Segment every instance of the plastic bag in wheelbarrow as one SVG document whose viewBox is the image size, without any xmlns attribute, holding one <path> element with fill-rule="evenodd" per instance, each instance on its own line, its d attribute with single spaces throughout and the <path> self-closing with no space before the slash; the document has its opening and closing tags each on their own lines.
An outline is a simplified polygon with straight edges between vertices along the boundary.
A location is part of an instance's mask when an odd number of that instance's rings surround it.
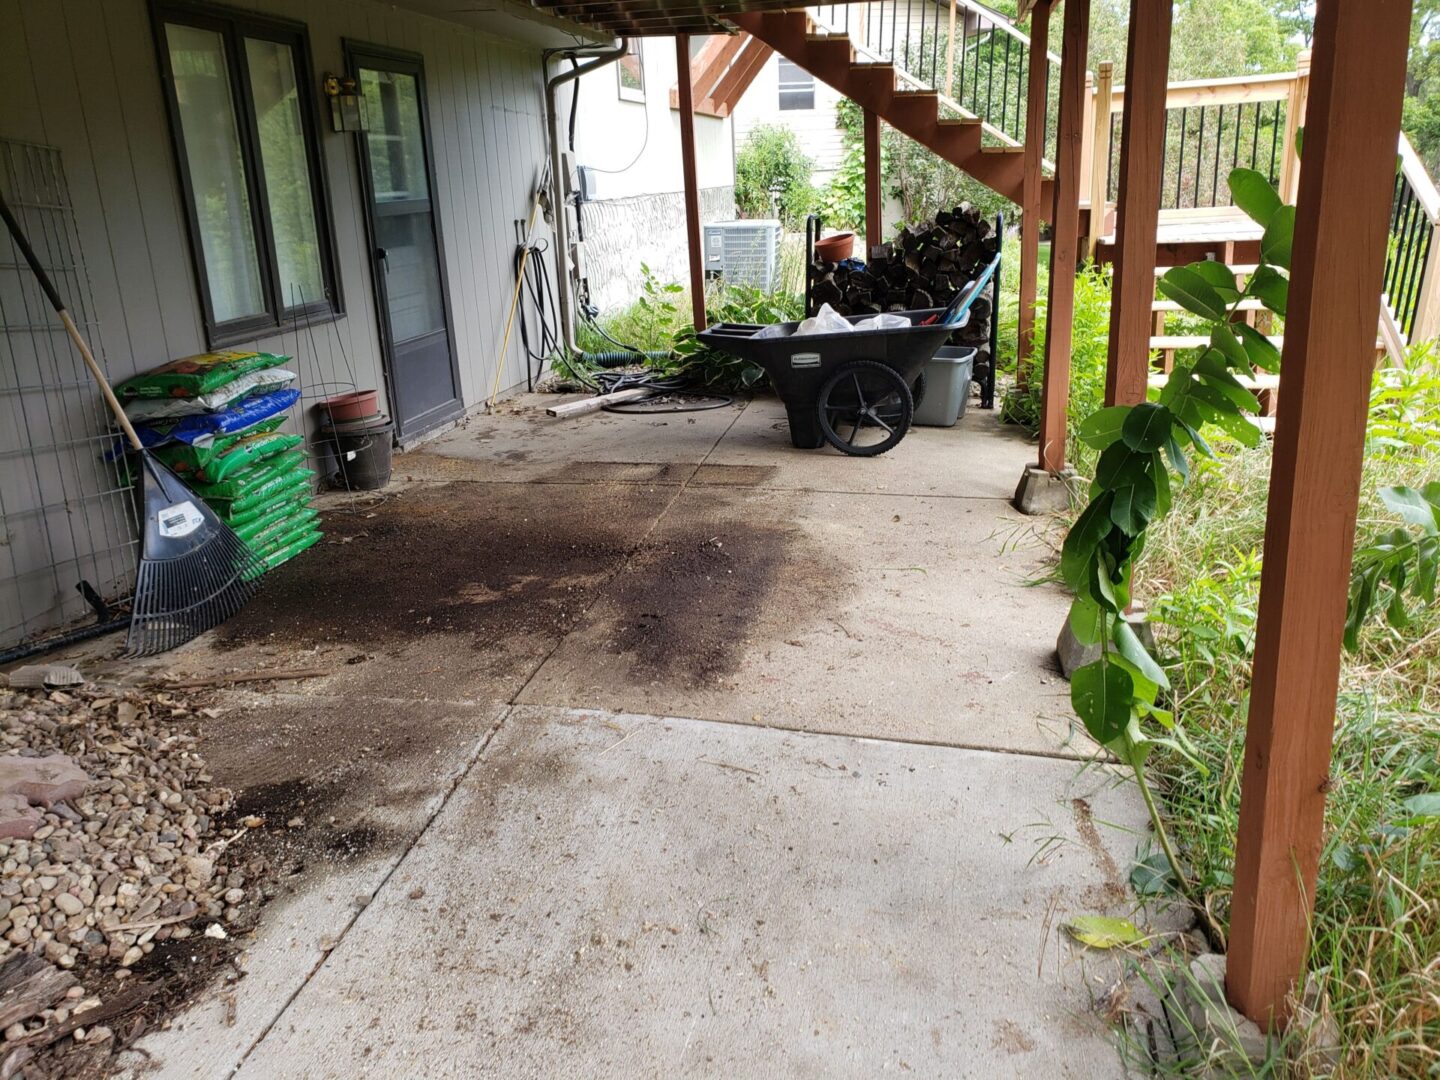
<svg viewBox="0 0 1440 1080">
<path fill-rule="evenodd" d="M 837 312 L 826 302 L 821 307 L 815 316 L 802 321 L 791 336 L 803 336 L 871 330 L 884 330 L 906 328 L 913 324 L 903 315 L 892 313 L 883 313 L 854 323 Z M 773 336 L 762 331 L 756 336 Z"/>
</svg>

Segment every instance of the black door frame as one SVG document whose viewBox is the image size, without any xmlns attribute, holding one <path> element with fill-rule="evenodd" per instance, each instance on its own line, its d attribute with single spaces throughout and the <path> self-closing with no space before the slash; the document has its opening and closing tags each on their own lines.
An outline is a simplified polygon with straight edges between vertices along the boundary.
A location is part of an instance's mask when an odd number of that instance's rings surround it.
<svg viewBox="0 0 1440 1080">
<path fill-rule="evenodd" d="M 394 349 L 384 271 L 380 261 L 375 218 L 375 198 L 364 132 L 358 133 L 355 141 L 356 163 L 360 176 L 372 288 L 375 297 L 380 338 L 381 366 L 392 408 L 397 443 L 425 433 L 464 414 L 464 410 L 442 226 L 440 218 L 424 64 L 420 54 L 347 38 L 341 39 L 347 74 L 356 75 L 360 66 L 412 75 L 416 79 L 418 104 L 439 280 L 452 379 L 455 395 L 453 406 L 437 408 L 406 425 L 400 415 L 396 373 L 393 369 Z"/>
</svg>

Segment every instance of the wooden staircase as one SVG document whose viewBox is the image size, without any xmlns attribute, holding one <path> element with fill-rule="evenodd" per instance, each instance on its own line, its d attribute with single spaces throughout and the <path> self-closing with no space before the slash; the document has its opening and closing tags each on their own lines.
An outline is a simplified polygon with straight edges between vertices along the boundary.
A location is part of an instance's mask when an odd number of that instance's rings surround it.
<svg viewBox="0 0 1440 1080">
<path fill-rule="evenodd" d="M 942 116 L 940 94 L 934 89 L 899 88 L 895 64 L 858 58 L 855 45 L 847 34 L 817 33 L 809 16 L 803 11 L 741 12 L 727 14 L 726 18 L 898 130 L 1012 201 L 1021 202 L 1025 147 L 983 144 L 983 121 L 976 116 Z M 1042 180 L 1042 201 L 1052 198 L 1051 180 Z"/>
</svg>

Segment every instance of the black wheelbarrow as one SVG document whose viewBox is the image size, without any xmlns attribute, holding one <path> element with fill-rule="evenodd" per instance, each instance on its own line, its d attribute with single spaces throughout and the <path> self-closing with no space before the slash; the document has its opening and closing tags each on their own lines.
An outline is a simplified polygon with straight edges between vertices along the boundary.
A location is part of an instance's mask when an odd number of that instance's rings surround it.
<svg viewBox="0 0 1440 1080">
<path fill-rule="evenodd" d="M 827 443 L 850 455 L 875 456 L 892 449 L 911 427 L 915 403 L 913 390 L 922 379 L 924 367 L 947 340 L 996 270 L 998 256 L 967 290 L 957 294 L 948 307 L 898 312 L 910 325 L 888 329 L 870 329 L 795 336 L 798 321 L 768 325 L 725 323 L 714 325 L 696 336 L 707 346 L 729 352 L 763 367 L 785 406 L 794 447 L 813 450 Z M 874 316 L 849 316 L 852 325 Z"/>
</svg>

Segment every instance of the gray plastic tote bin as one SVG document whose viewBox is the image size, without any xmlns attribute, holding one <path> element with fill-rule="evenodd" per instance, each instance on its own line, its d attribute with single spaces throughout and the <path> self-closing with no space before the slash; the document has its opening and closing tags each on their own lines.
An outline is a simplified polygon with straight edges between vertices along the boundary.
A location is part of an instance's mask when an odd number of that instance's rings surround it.
<svg viewBox="0 0 1440 1080">
<path fill-rule="evenodd" d="M 960 417 L 964 415 L 970 394 L 974 358 L 977 350 L 972 347 L 945 346 L 940 348 L 924 369 L 925 383 L 924 398 L 915 406 L 913 423 L 926 426 L 954 426 Z"/>
</svg>

